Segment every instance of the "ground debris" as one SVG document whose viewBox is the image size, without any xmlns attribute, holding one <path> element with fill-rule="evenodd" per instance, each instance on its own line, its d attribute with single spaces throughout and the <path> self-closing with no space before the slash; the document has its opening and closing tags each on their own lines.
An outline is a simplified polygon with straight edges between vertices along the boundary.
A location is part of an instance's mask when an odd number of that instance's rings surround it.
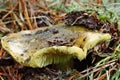
<svg viewBox="0 0 120 80">
<path fill-rule="evenodd" d="M 40 13 L 36 13 L 36 22 L 38 27 L 49 26 L 56 24 L 53 22 L 55 22 L 54 19 L 54 15 L 53 15 L 48 12 L 49 13 L 38 12 Z"/>
<path fill-rule="evenodd" d="M 116 57 L 120 55 L 118 55 L 107 60 L 96 66 L 95 64 L 101 60 L 103 60 L 105 56 L 110 57 L 114 52 L 120 53 L 120 43 L 118 43 L 118 40 L 120 40 L 120 26 L 118 31 L 118 24 L 115 22 L 103 21 L 99 20 L 98 14 L 94 13 L 89 13 L 86 11 L 76 11 L 69 13 L 64 17 L 66 13 L 62 11 L 59 10 L 55 11 L 51 9 L 50 10 L 49 4 L 45 4 L 49 1 L 55 2 L 51 6 L 55 7 L 56 2 L 60 0 L 30 0 L 32 1 L 26 0 L 19 0 L 21 1 L 13 0 L 1 0 L 0 3 L 0 19 L 1 17 L 0 24 L 0 34 L 2 34 L 2 37 L 7 34 L 9 33 L 18 32 L 18 31 L 31 29 L 30 26 L 34 29 L 38 28 L 39 27 L 52 25 L 57 24 L 61 22 L 65 22 L 66 25 L 71 25 L 69 26 L 76 25 L 81 26 L 81 25 L 89 29 L 101 32 L 104 33 L 108 33 L 112 35 L 112 38 L 109 45 L 105 43 L 98 45 L 88 52 L 88 55 L 85 60 L 81 61 L 81 62 L 75 59 L 74 68 L 74 69 L 63 72 L 58 70 L 53 69 L 53 67 L 49 66 L 42 68 L 36 68 L 24 67 L 14 61 L 1 46 L 1 42 L 0 45 L 0 80 L 80 80 L 99 79 L 99 80 L 108 78 L 108 80 L 110 76 L 110 79 L 114 80 L 117 79 L 117 76 L 119 77 L 120 73 L 120 56 L 119 59 Z M 63 6 L 67 4 L 70 4 L 71 1 L 78 1 L 79 6 L 86 7 L 78 0 L 61 0 L 64 4 L 60 5 Z M 97 1 L 98 4 L 92 2 L 92 6 L 91 4 L 90 7 L 96 5 L 100 6 L 105 1 L 99 0 L 90 0 L 93 1 Z M 106 0 L 112 2 L 118 1 L 119 0 Z M 116 6 L 120 4 L 118 3 L 113 6 L 118 8 L 119 7 Z M 98 55 L 99 51 L 104 55 Z M 25 35 L 29 37 L 30 34 Z M 53 32 L 56 34 L 57 32 L 58 31 Z M 110 5 L 110 9 L 111 7 L 113 5 Z M 113 10 L 113 14 L 114 12 L 116 10 Z M 42 3 L 43 4 L 45 5 L 43 7 Z M 25 9 L 26 7 L 26 11 L 25 13 Z M 119 13 L 119 9 L 117 10 Z M 28 14 L 28 16 L 24 15 Z M 112 78 L 112 77 L 116 77 L 116 78 Z M 106 54 L 109 53 L 110 55 Z M 118 46 L 118 48 L 115 47 Z M 104 7 L 106 6 L 105 4 Z"/>
<path fill-rule="evenodd" d="M 97 29 L 98 30 L 102 27 L 103 23 L 101 22 L 100 21 L 100 20 L 95 17 L 95 16 L 90 13 L 88 13 L 85 11 L 75 11 L 77 12 L 72 12 L 67 14 L 65 17 L 65 23 L 66 25 L 70 25 L 73 26 L 74 25 L 79 26 L 83 26 L 87 28 L 93 29 Z"/>
</svg>

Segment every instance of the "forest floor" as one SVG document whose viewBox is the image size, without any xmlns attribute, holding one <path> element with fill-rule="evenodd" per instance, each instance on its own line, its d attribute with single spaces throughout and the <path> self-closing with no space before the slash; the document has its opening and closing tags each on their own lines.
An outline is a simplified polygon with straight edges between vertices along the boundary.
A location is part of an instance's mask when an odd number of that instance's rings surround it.
<svg viewBox="0 0 120 80">
<path fill-rule="evenodd" d="M 94 80 L 92 79 L 101 80 L 120 80 L 120 13 L 120 9 L 119 12 L 117 7 L 119 7 L 120 3 L 113 3 L 115 2 L 109 3 L 109 2 L 104 4 L 101 0 L 91 0 L 92 2 L 84 4 L 85 3 L 80 2 L 80 0 L 29 0 L 1 0 L 0 3 L 0 38 L 1 38 L 8 34 L 18 32 L 24 30 L 31 30 L 39 28 L 43 28 L 45 26 L 52 26 L 57 25 L 63 23 L 67 26 L 83 26 L 91 30 L 96 30 L 103 33 L 107 33 L 111 34 L 112 38 L 109 45 L 105 43 L 102 44 L 95 47 L 89 51 L 87 56 L 85 60 L 81 61 L 81 62 L 76 59 L 74 61 L 74 68 L 63 71 L 54 69 L 51 65 L 43 68 L 36 68 L 26 67 L 19 64 L 9 55 L 8 54 L 2 47 L 1 42 L 0 45 L 0 80 Z M 113 6 L 108 9 L 110 5 L 106 6 L 105 7 L 105 4 L 109 4 Z"/>
</svg>

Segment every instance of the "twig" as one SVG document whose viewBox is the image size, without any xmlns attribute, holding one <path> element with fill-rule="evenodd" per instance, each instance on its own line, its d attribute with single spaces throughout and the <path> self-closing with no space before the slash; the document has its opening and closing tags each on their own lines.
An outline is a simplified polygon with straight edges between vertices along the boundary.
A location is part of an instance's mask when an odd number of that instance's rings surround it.
<svg viewBox="0 0 120 80">
<path fill-rule="evenodd" d="M 0 76 L 0 80 L 5 80 L 1 77 L 3 76 Z"/>
<path fill-rule="evenodd" d="M 33 10 L 33 6 L 31 2 L 29 2 L 30 10 L 31 10 L 30 13 L 30 17 L 33 17 L 31 16 L 35 17 L 35 11 Z M 35 28 L 39 27 L 37 25 L 36 19 L 34 17 L 32 21 L 34 28 Z"/>
<path fill-rule="evenodd" d="M 34 17 L 24 18 L 25 20 L 30 19 L 34 19 L 37 18 L 35 19 L 40 18 L 46 18 L 48 20 L 50 19 L 45 16 L 37 16 L 39 17 Z M 2 24 L 7 24 L 13 22 L 15 22 L 19 20 L 22 20 L 23 19 L 18 19 L 18 20 L 8 21 L 1 23 Z M 49 23 L 47 24 L 51 25 L 53 24 Z"/>
<path fill-rule="evenodd" d="M 22 8 L 22 9 L 24 13 L 25 18 L 29 18 L 28 11 L 26 7 L 26 3 L 25 0 L 20 0 Z M 29 29 L 32 30 L 33 29 L 30 19 L 28 19 L 26 20 L 29 26 Z"/>
<path fill-rule="evenodd" d="M 14 17 L 12 13 L 13 13 L 14 9 L 18 6 L 18 1 L 13 8 L 12 5 L 11 7 L 10 0 L 8 0 L 8 5 L 10 9 L 10 11 L 2 17 L 2 21 L 3 20 L 10 14 L 13 21 L 14 19 Z M 12 29 L 14 29 L 14 23 L 10 24 L 12 25 Z"/>
<path fill-rule="evenodd" d="M 78 78 L 82 78 L 91 74 L 92 73 L 93 73 L 101 69 L 101 68 L 105 68 L 111 65 L 115 65 L 117 63 L 114 61 L 117 61 L 117 59 L 113 60 L 112 60 L 106 63 L 102 64 L 98 66 L 96 66 L 90 69 L 85 70 L 79 73 L 84 74 L 84 75 L 80 77 Z M 88 72 L 90 73 L 87 73 Z M 85 74 L 86 73 L 88 74 Z"/>
<path fill-rule="evenodd" d="M 6 14 L 2 17 L 2 20 L 4 20 L 7 16 L 13 12 L 16 7 L 17 7 L 18 3 L 13 7 L 15 8 L 13 8 Z"/>
<path fill-rule="evenodd" d="M 83 17 L 84 16 L 80 16 L 79 18 L 78 16 L 76 20 L 75 18 L 75 21 L 70 25 L 74 25 L 77 21 Z"/>
<path fill-rule="evenodd" d="M 106 63 L 101 64 L 97 66 L 90 68 L 81 72 L 82 74 L 86 73 L 86 72 L 94 69 L 97 68 L 101 67 L 106 64 L 109 64 L 118 60 L 119 59 L 114 59 L 110 61 L 109 61 Z"/>
<path fill-rule="evenodd" d="M 101 76 L 96 80 L 103 80 L 107 75 L 107 73 L 105 73 Z M 117 65 L 113 66 L 108 72 L 109 73 L 113 72 L 112 71 Z"/>
<path fill-rule="evenodd" d="M 49 69 L 50 68 L 45 68 L 45 70 L 51 74 L 56 75 L 54 76 L 58 76 L 58 74 L 57 74 Z"/>
<path fill-rule="evenodd" d="M 93 78 L 97 77 L 98 75 L 102 70 L 102 67 L 101 69 L 97 71 Z"/>
</svg>

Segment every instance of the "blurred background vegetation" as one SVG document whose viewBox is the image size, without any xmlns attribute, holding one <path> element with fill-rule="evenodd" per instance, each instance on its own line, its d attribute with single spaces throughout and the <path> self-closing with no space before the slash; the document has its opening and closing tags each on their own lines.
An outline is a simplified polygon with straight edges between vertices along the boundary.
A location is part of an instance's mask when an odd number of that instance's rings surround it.
<svg viewBox="0 0 120 80">
<path fill-rule="evenodd" d="M 47 26 L 55 25 L 59 23 L 63 23 L 63 19 L 66 14 L 72 11 L 78 11 L 85 10 L 90 12 L 99 14 L 99 18 L 104 21 L 108 21 L 108 19 L 111 23 L 114 22 L 118 23 L 119 36 L 120 34 L 120 0 L 0 0 L 0 38 L 4 36 L 9 33 L 16 32 L 23 30 L 34 29 L 39 27 L 39 25 L 42 25 L 43 26 L 39 20 L 41 20 L 47 24 Z M 66 75 L 69 74 L 70 76 L 67 80 L 86 80 L 91 80 L 95 79 L 100 80 L 120 80 L 120 39 L 116 44 L 116 46 L 112 56 L 108 56 L 104 58 L 93 66 L 81 72 L 78 72 L 73 70 L 69 70 L 66 72 L 56 72 L 63 76 L 61 77 L 59 77 L 55 78 L 59 80 L 63 80 L 64 76 L 62 75 Z M 24 75 L 25 74 L 19 74 L 18 71 L 20 67 L 20 65 L 16 64 L 18 65 L 9 66 L 5 67 L 0 65 L 0 79 L 2 80 L 21 80 Z M 4 51 L 0 45 L 0 59 L 5 58 L 7 52 Z M 48 76 L 47 79 L 42 78 L 44 79 L 42 80 L 49 80 Z M 16 71 L 17 73 L 15 74 L 12 72 Z M 81 74 L 85 74 L 83 75 L 81 77 Z"/>
</svg>

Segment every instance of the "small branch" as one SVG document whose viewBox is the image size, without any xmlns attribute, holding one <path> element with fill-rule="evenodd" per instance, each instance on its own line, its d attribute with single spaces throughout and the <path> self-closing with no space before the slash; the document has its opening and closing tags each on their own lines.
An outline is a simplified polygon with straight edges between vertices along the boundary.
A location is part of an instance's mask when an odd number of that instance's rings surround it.
<svg viewBox="0 0 120 80">
<path fill-rule="evenodd" d="M 25 18 L 29 18 L 28 11 L 26 7 L 26 3 L 25 0 L 20 0 L 22 8 L 22 9 L 24 13 Z M 29 29 L 32 30 L 33 28 L 30 20 L 28 19 L 26 20 L 29 26 Z"/>
<path fill-rule="evenodd" d="M 104 73 L 104 74 L 100 76 L 97 80 L 103 80 L 107 75 L 107 73 Z M 108 72 L 109 73 L 111 73 L 113 70 L 117 65 L 113 66 Z"/>
<path fill-rule="evenodd" d="M 108 66 L 115 65 L 117 63 L 115 62 L 119 59 L 116 59 L 112 60 L 106 63 L 102 64 L 101 64 L 98 66 L 96 66 L 92 68 L 85 70 L 79 73 L 84 74 L 84 75 L 79 77 L 80 78 L 86 77 L 87 76 L 95 72 L 97 72 L 97 71 L 102 69 L 103 68 L 110 67 Z M 85 73 L 86 73 L 87 74 L 85 74 Z"/>
</svg>

